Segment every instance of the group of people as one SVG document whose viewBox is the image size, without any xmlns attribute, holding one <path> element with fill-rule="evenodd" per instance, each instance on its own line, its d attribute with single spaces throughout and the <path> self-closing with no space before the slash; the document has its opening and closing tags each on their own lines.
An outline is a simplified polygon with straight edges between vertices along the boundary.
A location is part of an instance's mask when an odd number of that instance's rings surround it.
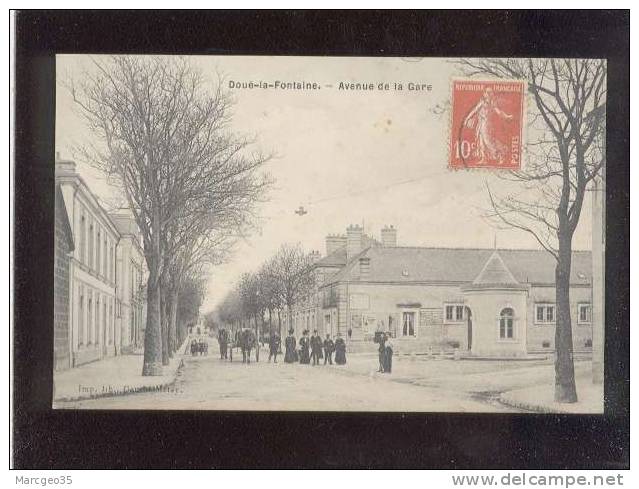
<svg viewBox="0 0 639 489">
<path fill-rule="evenodd" d="M 346 344 L 340 333 L 338 333 L 336 339 L 332 340 L 330 334 L 326 334 L 326 339 L 322 340 L 316 329 L 309 339 L 309 330 L 304 330 L 299 341 L 299 350 L 293 329 L 291 329 L 285 341 L 285 356 L 284 361 L 287 363 L 294 363 L 318 365 L 321 359 L 324 358 L 324 364 L 333 364 L 333 352 L 335 355 L 335 362 L 338 366 L 346 364 Z"/>
<path fill-rule="evenodd" d="M 309 330 L 304 330 L 298 345 L 292 328 L 285 340 L 285 354 L 284 359 L 285 363 L 294 363 L 318 365 L 323 357 L 325 364 L 333 364 L 333 354 L 335 354 L 335 364 L 340 365 L 346 364 L 346 343 L 339 332 L 336 339 L 332 340 L 329 333 L 323 341 L 316 329 L 309 339 Z M 268 340 L 269 348 L 268 362 L 272 360 L 277 364 L 277 357 L 281 350 L 281 337 L 275 331 Z M 218 333 L 221 359 L 228 359 L 229 344 L 231 339 L 228 331 L 221 329 Z"/>
</svg>

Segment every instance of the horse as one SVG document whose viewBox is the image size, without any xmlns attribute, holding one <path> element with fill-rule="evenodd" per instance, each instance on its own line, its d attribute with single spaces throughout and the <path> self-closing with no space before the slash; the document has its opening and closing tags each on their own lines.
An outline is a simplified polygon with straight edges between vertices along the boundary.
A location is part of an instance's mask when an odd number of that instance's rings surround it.
<svg viewBox="0 0 639 489">
<path fill-rule="evenodd" d="M 255 332 L 251 329 L 244 329 L 239 336 L 239 345 L 241 349 L 243 357 L 243 363 L 250 363 L 251 350 L 257 347 L 257 338 Z M 257 349 L 256 351 L 256 361 L 257 359 Z"/>
</svg>

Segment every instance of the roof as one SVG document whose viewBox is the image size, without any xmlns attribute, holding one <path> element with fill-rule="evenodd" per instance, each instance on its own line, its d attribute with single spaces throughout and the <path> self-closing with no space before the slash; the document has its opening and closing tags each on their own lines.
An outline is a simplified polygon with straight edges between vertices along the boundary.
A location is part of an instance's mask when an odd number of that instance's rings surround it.
<svg viewBox="0 0 639 489">
<path fill-rule="evenodd" d="M 497 251 L 505 267 L 515 281 L 520 283 L 547 284 L 555 284 L 555 258 L 544 250 L 514 249 L 444 248 L 409 247 L 369 247 L 329 278 L 325 284 L 345 281 L 413 283 L 420 282 L 471 283 L 478 277 L 493 254 Z M 591 251 L 573 251 L 571 278 L 571 284 L 589 284 L 591 276 Z M 361 255 L 370 258 L 370 270 L 365 278 L 360 277 L 358 259 Z M 497 279 L 505 280 L 503 271 L 499 273 L 496 269 L 489 273 Z M 482 280 L 489 280 L 489 274 L 487 270 Z"/>
<path fill-rule="evenodd" d="M 483 267 L 478 276 L 473 281 L 473 285 L 493 285 L 497 284 L 502 285 L 513 285 L 518 283 L 510 271 L 497 251 L 495 250 Z"/>
<path fill-rule="evenodd" d="M 347 263 L 346 254 L 346 246 L 342 246 L 335 251 L 331 254 L 315 262 L 315 267 L 343 267 Z"/>
</svg>

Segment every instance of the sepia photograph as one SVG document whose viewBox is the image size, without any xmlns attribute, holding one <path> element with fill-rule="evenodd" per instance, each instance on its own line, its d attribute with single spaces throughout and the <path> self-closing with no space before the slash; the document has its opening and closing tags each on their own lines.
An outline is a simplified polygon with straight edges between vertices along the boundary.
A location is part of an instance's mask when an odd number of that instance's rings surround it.
<svg viewBox="0 0 639 489">
<path fill-rule="evenodd" d="M 58 410 L 144 410 L 575 414 L 604 413 L 607 61 L 587 58 L 337 56 L 58 54 L 55 59 L 55 243 L 53 341 L 53 409 Z"/>
</svg>

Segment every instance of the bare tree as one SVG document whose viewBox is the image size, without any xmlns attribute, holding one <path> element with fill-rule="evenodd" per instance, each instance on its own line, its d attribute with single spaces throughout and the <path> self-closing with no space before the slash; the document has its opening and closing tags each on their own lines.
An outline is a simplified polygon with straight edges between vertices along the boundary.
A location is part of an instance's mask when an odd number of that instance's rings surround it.
<svg viewBox="0 0 639 489">
<path fill-rule="evenodd" d="M 241 307 L 239 295 L 236 289 L 231 289 L 227 294 L 222 301 L 216 308 L 216 314 L 221 323 L 225 325 L 235 332 L 237 329 L 237 325 L 241 316 Z"/>
<path fill-rule="evenodd" d="M 529 119 L 526 166 L 520 170 L 504 173 L 499 177 L 516 183 L 517 193 L 507 192 L 499 195 L 487 185 L 488 193 L 492 208 L 488 216 L 506 226 L 519 229 L 533 236 L 544 249 L 556 259 L 556 323 L 555 400 L 559 402 L 577 402 L 577 397 L 574 376 L 572 329 L 570 310 L 570 284 L 573 234 L 578 225 L 586 192 L 591 182 L 600 176 L 605 162 L 606 60 L 565 59 L 466 59 L 459 62 L 465 74 L 527 80 L 533 104 L 528 115 Z"/>
<path fill-rule="evenodd" d="M 274 275 L 279 284 L 279 289 L 281 296 L 281 304 L 286 307 L 288 322 L 287 329 L 292 328 L 292 310 L 293 306 L 300 303 L 307 298 L 313 292 L 315 285 L 315 276 L 313 272 L 313 260 L 302 248 L 300 244 L 292 245 L 286 244 L 281 246 L 274 258 L 273 266 L 274 268 Z"/>
<path fill-rule="evenodd" d="M 229 129 L 231 101 L 219 85 L 210 91 L 200 71 L 184 58 L 116 56 L 106 59 L 93 59 L 92 69 L 86 71 L 80 81 L 69 85 L 72 95 L 96 141 L 81 148 L 82 154 L 87 161 L 105 172 L 122 187 L 143 237 L 146 261 L 149 271 L 147 289 L 147 322 L 145 338 L 143 375 L 162 375 L 161 282 L 167 267 L 165 244 L 166 230 L 177 222 L 193 222 L 220 209 L 233 209 L 245 216 L 250 213 L 253 204 L 268 184 L 267 180 L 258 176 L 257 171 L 268 158 L 261 154 L 246 151 L 253 141 L 235 136 Z"/>
<path fill-rule="evenodd" d="M 268 313 L 270 335 L 273 333 L 273 315 L 277 310 L 278 316 L 278 334 L 282 336 L 281 325 L 281 318 L 280 311 L 282 307 L 282 289 L 281 284 L 278 278 L 277 269 L 277 261 L 273 258 L 265 263 L 258 272 L 258 281 L 261 293 L 260 298 L 264 308 Z"/>
</svg>

